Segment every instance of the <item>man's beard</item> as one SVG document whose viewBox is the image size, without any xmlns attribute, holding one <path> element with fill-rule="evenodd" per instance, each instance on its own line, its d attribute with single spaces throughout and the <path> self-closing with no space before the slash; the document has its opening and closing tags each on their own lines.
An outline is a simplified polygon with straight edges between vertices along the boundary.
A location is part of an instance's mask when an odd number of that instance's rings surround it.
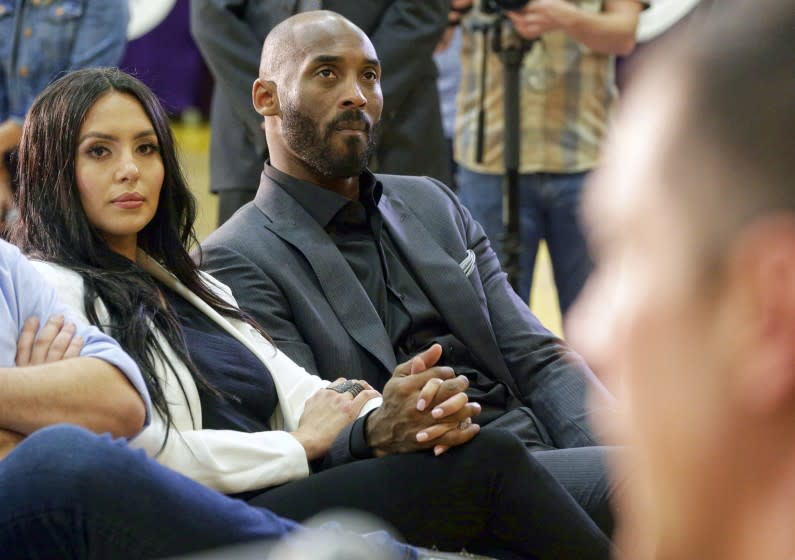
<svg viewBox="0 0 795 560">
<path fill-rule="evenodd" d="M 316 122 L 291 104 L 282 104 L 282 130 L 285 141 L 289 148 L 293 150 L 307 166 L 319 175 L 332 178 L 346 178 L 360 175 L 365 169 L 375 148 L 376 127 L 372 127 L 364 113 L 358 110 L 346 110 L 325 127 L 322 138 Z M 353 122 L 360 121 L 366 123 L 365 133 L 367 137 L 366 145 L 361 149 L 361 138 L 353 135 L 345 140 L 346 149 L 339 153 L 335 153 L 331 143 L 337 124 L 344 121 Z"/>
</svg>

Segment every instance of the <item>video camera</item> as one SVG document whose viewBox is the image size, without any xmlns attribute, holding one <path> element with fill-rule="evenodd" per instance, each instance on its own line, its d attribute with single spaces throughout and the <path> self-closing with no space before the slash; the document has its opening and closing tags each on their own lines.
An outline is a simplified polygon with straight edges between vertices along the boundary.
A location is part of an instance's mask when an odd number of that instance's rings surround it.
<svg viewBox="0 0 795 560">
<path fill-rule="evenodd" d="M 496 13 L 501 10 L 509 11 L 514 10 L 518 10 L 533 0 L 482 0 L 481 9 L 483 13 L 491 14 Z"/>
</svg>

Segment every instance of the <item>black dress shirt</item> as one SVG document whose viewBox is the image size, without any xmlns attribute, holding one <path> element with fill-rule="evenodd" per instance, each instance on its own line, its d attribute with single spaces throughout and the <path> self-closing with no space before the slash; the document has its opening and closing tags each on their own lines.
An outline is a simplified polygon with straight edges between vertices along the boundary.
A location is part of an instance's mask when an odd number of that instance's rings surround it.
<svg viewBox="0 0 795 560">
<path fill-rule="evenodd" d="M 366 169 L 359 177 L 359 200 L 352 200 L 317 185 L 291 177 L 266 164 L 264 172 L 298 202 L 329 235 L 358 279 L 379 316 L 390 338 L 397 362 L 405 361 L 435 342 L 441 343 L 444 351 L 440 364 L 453 367 L 457 373 L 467 375 L 470 381 L 469 399 L 487 406 L 479 419 L 485 423 L 517 404 L 506 387 L 483 374 L 484 368 L 462 343 L 452 334 L 444 319 L 422 289 L 406 260 L 394 242 L 378 208 L 383 188 L 374 175 Z"/>
</svg>

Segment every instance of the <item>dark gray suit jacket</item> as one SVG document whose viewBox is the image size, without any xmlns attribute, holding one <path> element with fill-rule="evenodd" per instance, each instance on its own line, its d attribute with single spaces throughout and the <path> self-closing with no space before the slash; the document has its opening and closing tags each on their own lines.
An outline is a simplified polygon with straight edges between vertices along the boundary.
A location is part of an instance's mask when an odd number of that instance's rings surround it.
<svg viewBox="0 0 795 560">
<path fill-rule="evenodd" d="M 383 68 L 382 83 L 384 106 L 382 132 L 375 155 L 376 169 L 391 173 L 430 175 L 449 183 L 449 166 L 443 134 L 436 81 L 437 71 L 432 58 L 433 51 L 445 27 L 450 0 L 323 0 L 323 8 L 342 14 L 368 34 L 376 49 Z M 262 45 L 267 32 L 288 15 L 296 0 L 191 0 L 191 31 L 215 79 L 211 116 L 211 189 L 215 192 L 228 189 L 255 190 L 266 154 L 266 142 L 261 127 L 262 117 L 255 112 L 251 99 L 252 85 L 257 76 Z"/>
<path fill-rule="evenodd" d="M 384 188 L 379 206 L 387 229 L 417 280 L 455 335 L 488 370 L 483 372 L 504 383 L 524 404 L 530 407 L 552 435 L 558 448 L 593 444 L 584 416 L 586 384 L 604 390 L 579 357 L 541 325 L 511 287 L 483 230 L 447 187 L 429 178 L 377 175 Z M 252 314 L 287 355 L 311 372 L 332 380 L 340 376 L 366 379 L 380 389 L 397 364 L 389 336 L 364 289 L 329 236 L 296 201 L 264 173 L 256 197 L 203 242 L 202 267 L 231 287 L 241 307 Z M 460 265 L 471 250 L 477 265 L 468 276 Z"/>
</svg>

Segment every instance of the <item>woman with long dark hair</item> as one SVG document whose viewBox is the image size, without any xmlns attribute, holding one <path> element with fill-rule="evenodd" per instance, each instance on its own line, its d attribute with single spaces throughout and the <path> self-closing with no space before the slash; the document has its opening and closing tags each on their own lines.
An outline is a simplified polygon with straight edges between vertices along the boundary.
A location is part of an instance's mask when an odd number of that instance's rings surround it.
<svg viewBox="0 0 795 560">
<path fill-rule="evenodd" d="M 164 464 L 227 494 L 244 494 L 253 503 L 298 520 L 333 506 L 366 510 L 391 522 L 411 544 L 469 549 L 512 558 L 608 558 L 609 541 L 571 497 L 527 453 L 517 438 L 496 429 L 437 457 L 429 452 L 397 454 L 354 461 L 310 476 L 310 465 L 327 455 L 335 438 L 358 416 L 379 405 L 378 394 L 362 381 L 327 382 L 310 375 L 279 351 L 239 309 L 227 288 L 197 269 L 187 250 L 196 243 L 193 228 L 195 204 L 181 173 L 165 111 L 151 91 L 135 78 L 115 69 L 78 70 L 56 81 L 40 95 L 27 116 L 19 151 L 20 217 L 12 233 L 14 241 L 33 258 L 62 298 L 114 337 L 140 365 L 157 412 L 151 426 L 133 441 Z M 467 420 L 473 411 L 466 405 L 440 423 L 459 425 L 462 432 L 478 431 Z M 425 362 L 433 362 L 438 348 L 426 351 Z"/>
</svg>

